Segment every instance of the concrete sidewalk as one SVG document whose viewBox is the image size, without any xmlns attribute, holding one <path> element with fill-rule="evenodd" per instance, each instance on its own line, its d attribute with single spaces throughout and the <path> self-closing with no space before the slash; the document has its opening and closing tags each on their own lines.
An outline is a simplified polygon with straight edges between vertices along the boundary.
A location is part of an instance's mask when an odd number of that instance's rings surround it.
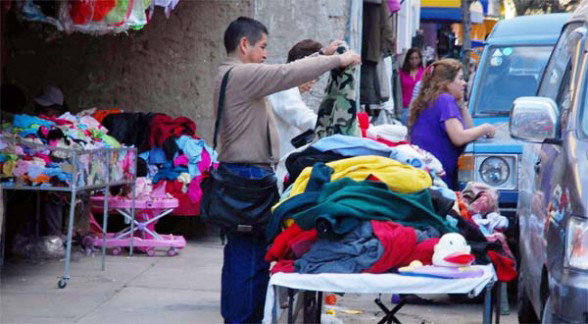
<svg viewBox="0 0 588 324">
<path fill-rule="evenodd" d="M 142 254 L 135 254 L 131 259 L 122 252 L 119 256 L 106 255 L 106 271 L 100 271 L 101 258 L 98 251 L 94 257 L 77 257 L 78 261 L 72 262 L 71 273 L 72 278 L 65 289 L 57 289 L 57 282 L 63 273 L 63 262 L 57 261 L 40 262 L 9 260 L 5 263 L 1 276 L 0 297 L 0 323 L 189 323 L 222 323 L 220 312 L 220 278 L 222 263 L 222 246 L 217 236 L 191 241 L 177 256 L 169 257 L 162 251 L 152 258 Z"/>
<path fill-rule="evenodd" d="M 0 323 L 223 323 L 220 313 L 220 282 L 222 263 L 222 246 L 217 235 L 210 235 L 190 242 L 177 256 L 169 257 L 162 251 L 152 258 L 139 253 L 130 258 L 123 252 L 117 256 L 107 255 L 106 271 L 100 271 L 100 253 L 93 257 L 80 256 L 80 251 L 76 252 L 78 261 L 72 261 L 71 279 L 65 289 L 57 289 L 57 282 L 63 272 L 63 261 L 40 262 L 7 260 L 1 276 L 0 297 Z M 482 319 L 482 304 L 454 304 L 448 301 L 446 295 L 441 295 L 430 304 L 405 306 L 397 315 L 404 324 L 443 323 L 480 323 Z M 338 297 L 337 307 L 327 307 L 335 310 L 336 316 L 323 315 L 323 323 L 375 323 L 384 315 L 374 303 L 375 294 L 347 294 Z M 516 323 L 516 308 L 513 304 L 510 315 L 501 317 L 501 323 Z M 383 295 L 382 299 L 390 308 L 390 295 Z M 360 314 L 346 312 L 345 310 L 359 310 Z"/>
</svg>

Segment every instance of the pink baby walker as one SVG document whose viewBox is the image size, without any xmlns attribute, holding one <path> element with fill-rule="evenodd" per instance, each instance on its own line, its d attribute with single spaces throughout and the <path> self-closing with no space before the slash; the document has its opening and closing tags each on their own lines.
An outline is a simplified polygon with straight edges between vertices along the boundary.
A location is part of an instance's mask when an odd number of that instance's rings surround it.
<svg viewBox="0 0 588 324">
<path fill-rule="evenodd" d="M 117 255 L 121 252 L 123 247 L 131 247 L 131 239 L 133 247 L 151 256 L 155 256 L 155 249 L 167 248 L 167 256 L 177 256 L 178 250 L 185 247 L 186 242 L 183 236 L 159 234 L 155 231 L 155 225 L 159 219 L 171 213 L 179 204 L 178 199 L 168 196 L 165 192 L 165 186 L 160 186 L 152 191 L 151 186 L 144 178 L 137 178 L 137 197 L 135 201 L 136 219 L 132 219 L 132 199 L 124 196 L 110 196 L 108 203 L 109 208 L 115 209 L 122 216 L 128 224 L 134 222 L 134 233 L 131 233 L 131 225 L 117 233 L 106 233 L 105 247 L 112 250 L 112 254 Z M 97 229 L 96 234 L 90 237 L 87 243 L 92 251 L 103 246 L 102 229 L 92 216 L 91 221 L 93 227 Z M 104 203 L 104 196 L 91 196 L 92 209 L 97 211 L 102 210 Z"/>
</svg>

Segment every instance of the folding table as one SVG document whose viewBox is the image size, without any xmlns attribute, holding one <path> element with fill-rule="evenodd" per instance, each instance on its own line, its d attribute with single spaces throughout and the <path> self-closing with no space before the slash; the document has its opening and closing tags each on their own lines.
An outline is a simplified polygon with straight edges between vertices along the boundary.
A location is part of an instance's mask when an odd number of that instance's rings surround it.
<svg viewBox="0 0 588 324">
<path fill-rule="evenodd" d="M 312 274 L 286 273 L 277 273 L 272 276 L 268 285 L 264 313 L 264 323 L 275 323 L 279 317 L 279 306 L 277 288 L 282 287 L 288 288 L 288 321 L 293 322 L 293 300 L 294 290 L 300 290 L 310 292 L 317 292 L 318 298 L 312 303 L 316 309 L 316 322 L 320 322 L 320 312 L 322 305 L 322 292 L 345 293 L 366 293 L 379 294 L 383 293 L 400 294 L 467 294 L 472 298 L 479 295 L 483 290 L 485 293 L 484 302 L 483 323 L 488 324 L 492 322 L 492 309 L 496 308 L 496 323 L 499 323 L 500 303 L 498 299 L 500 295 L 498 290 L 493 288 L 496 282 L 496 275 L 492 265 L 476 265 L 485 271 L 481 277 L 474 278 L 452 279 L 401 275 L 393 273 L 379 274 L 338 274 L 334 273 Z M 399 304 L 394 310 L 383 309 L 386 315 L 380 323 L 396 321 L 394 314 L 403 304 Z M 493 297 L 497 300 L 492 302 Z"/>
</svg>

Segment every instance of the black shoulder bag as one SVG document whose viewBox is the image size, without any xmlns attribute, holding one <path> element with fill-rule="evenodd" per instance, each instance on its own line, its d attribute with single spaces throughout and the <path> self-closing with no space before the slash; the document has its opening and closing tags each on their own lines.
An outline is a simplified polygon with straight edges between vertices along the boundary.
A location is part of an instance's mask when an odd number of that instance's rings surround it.
<svg viewBox="0 0 588 324">
<path fill-rule="evenodd" d="M 280 199 L 276 184 L 276 176 L 272 173 L 258 179 L 247 178 L 233 172 L 221 163 L 218 169 L 210 171 L 210 175 L 202 184 L 203 194 L 200 207 L 200 213 L 204 220 L 220 227 L 224 233 L 238 233 L 255 235 L 263 239 L 266 227 L 271 216 L 271 207 Z M 213 142 L 213 148 L 216 149 L 218 133 L 224 105 L 226 89 L 230 72 L 230 69 L 223 77 L 220 90 Z M 270 150 L 271 154 L 271 143 L 269 143 Z"/>
</svg>

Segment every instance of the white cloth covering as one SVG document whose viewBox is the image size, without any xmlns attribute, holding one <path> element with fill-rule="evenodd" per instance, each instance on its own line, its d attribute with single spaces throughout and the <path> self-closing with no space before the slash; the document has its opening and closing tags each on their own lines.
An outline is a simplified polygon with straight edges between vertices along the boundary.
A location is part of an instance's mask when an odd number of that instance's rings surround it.
<svg viewBox="0 0 588 324">
<path fill-rule="evenodd" d="M 278 286 L 310 291 L 326 291 L 336 293 L 375 293 L 414 294 L 469 294 L 473 296 L 479 295 L 488 284 L 496 281 L 496 275 L 492 265 L 476 266 L 481 267 L 484 272 L 483 276 L 476 278 L 452 279 L 445 279 L 426 277 L 408 276 L 396 274 L 336 274 L 332 273 L 316 274 L 278 273 L 271 276 L 268 286 L 265 304 L 263 323 L 274 323 L 279 316 L 279 307 L 275 306 L 280 304 L 276 301 L 277 295 L 274 288 Z"/>
<path fill-rule="evenodd" d="M 279 92 L 268 96 L 270 102 L 275 116 L 276 126 L 279 134 L 280 142 L 280 159 L 276 171 L 276 176 L 278 180 L 278 186 L 281 193 L 283 188 L 284 176 L 288 173 L 285 164 L 285 160 L 295 149 L 291 142 L 293 138 L 310 129 L 314 129 L 317 121 L 317 114 L 303 102 L 299 89 L 296 87 Z"/>
<path fill-rule="evenodd" d="M 280 139 L 280 158 L 284 157 L 295 149 L 291 143 L 293 138 L 310 129 L 314 129 L 317 121 L 317 114 L 303 102 L 299 89 L 296 87 L 273 94 L 268 97 L 272 106 L 273 111 L 276 118 L 276 124 Z"/>
</svg>

